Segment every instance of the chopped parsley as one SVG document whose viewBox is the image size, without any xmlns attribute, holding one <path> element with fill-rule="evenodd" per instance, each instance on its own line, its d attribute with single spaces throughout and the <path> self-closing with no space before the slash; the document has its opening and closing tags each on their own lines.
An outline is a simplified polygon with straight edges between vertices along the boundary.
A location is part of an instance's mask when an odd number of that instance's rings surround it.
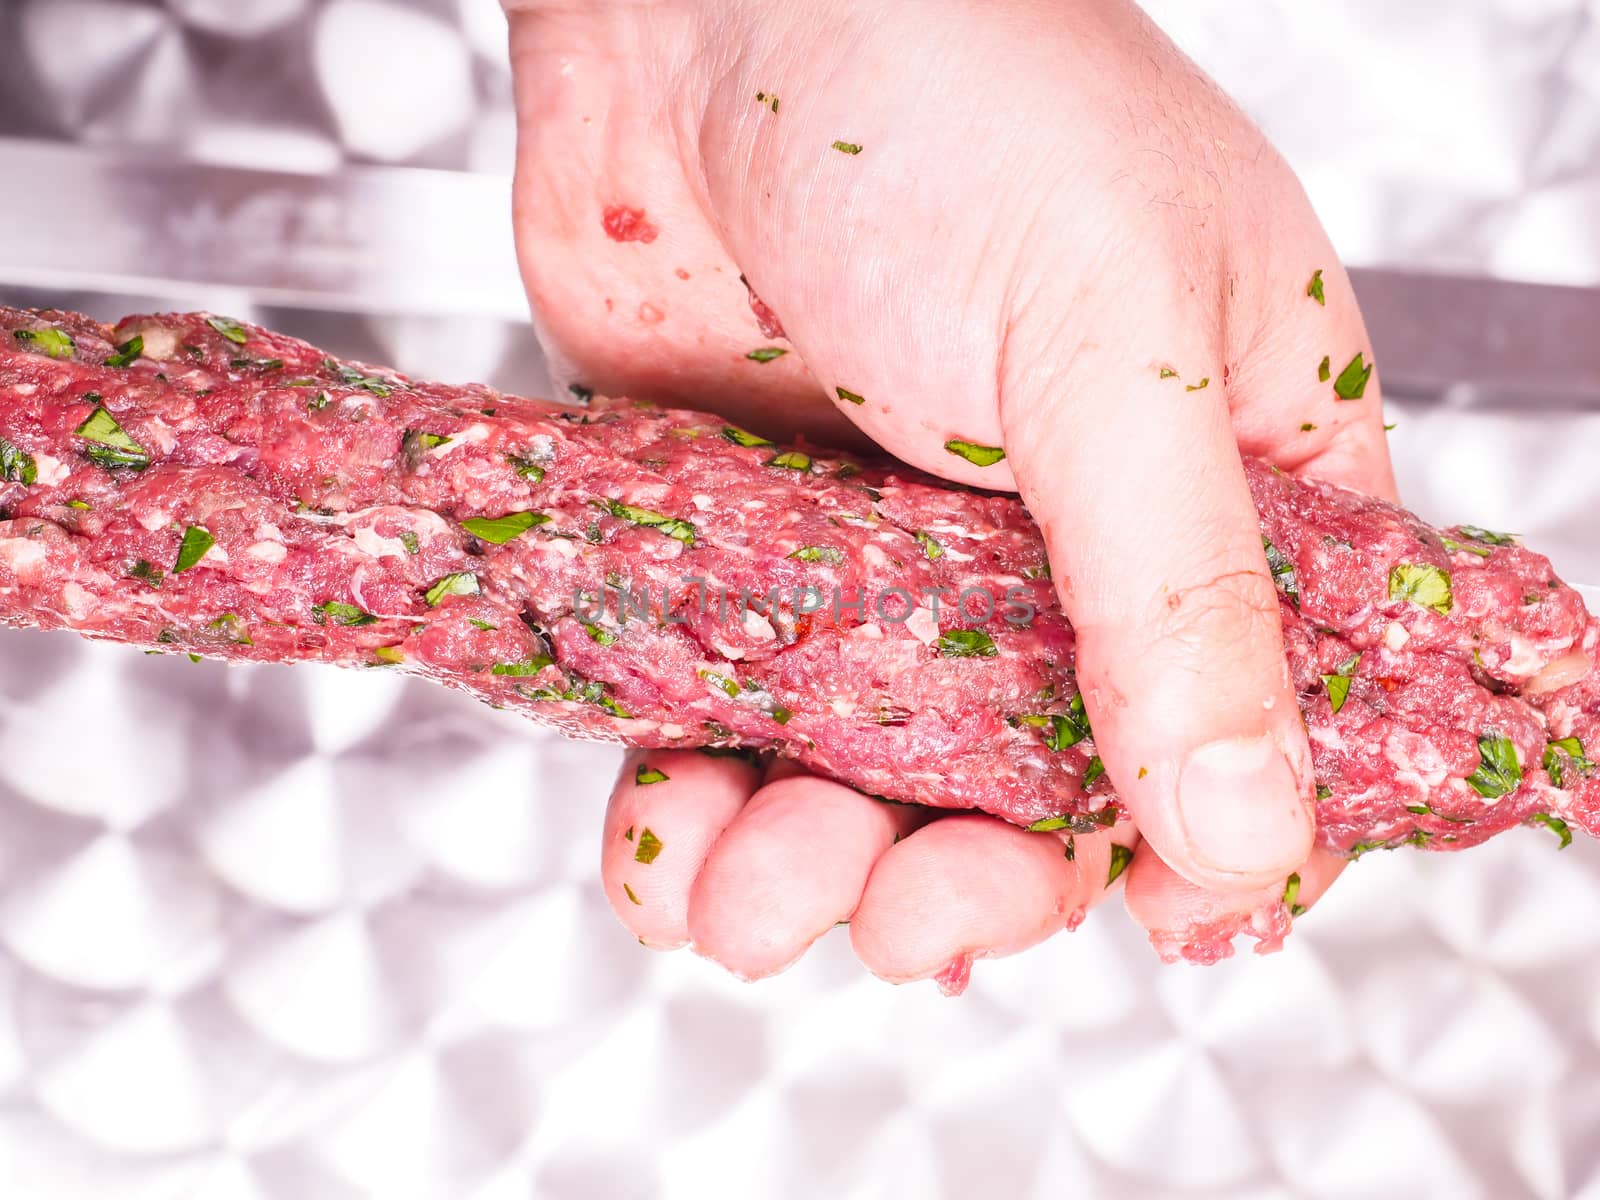
<svg viewBox="0 0 1600 1200">
<path fill-rule="evenodd" d="M 306 401 L 306 408 L 308 412 L 316 412 L 325 409 L 331 402 L 331 397 L 326 390 L 322 390 Z"/>
<path fill-rule="evenodd" d="M 1162 366 L 1159 370 L 1159 378 L 1163 380 L 1178 377 L 1178 372 L 1174 369 L 1167 366 Z"/>
<path fill-rule="evenodd" d="M 248 332 L 240 323 L 229 318 L 212 316 L 207 318 L 206 323 L 215 331 L 234 343 L 242 345 L 248 341 Z"/>
<path fill-rule="evenodd" d="M 729 425 L 722 427 L 722 436 L 727 440 L 737 445 L 745 447 L 767 446 L 773 444 L 771 440 L 743 429 L 736 426 Z"/>
<path fill-rule="evenodd" d="M 1318 367 L 1318 378 L 1319 382 L 1328 382 L 1331 377 L 1331 360 L 1330 356 L 1324 356 Z"/>
<path fill-rule="evenodd" d="M 164 573 L 146 560 L 141 559 L 136 561 L 128 571 L 128 575 L 133 578 L 140 579 L 153 589 L 160 587 Z"/>
<path fill-rule="evenodd" d="M 93 506 L 89 503 L 80 499 L 72 499 L 65 502 L 66 506 L 70 508 L 82 510 L 91 510 Z"/>
<path fill-rule="evenodd" d="M 790 450 L 775 455 L 766 461 L 765 466 L 804 472 L 809 470 L 813 464 L 810 456 L 800 451 Z"/>
<path fill-rule="evenodd" d="M 1306 295 L 1320 305 L 1325 307 L 1326 303 L 1322 269 L 1316 269 L 1307 286 Z"/>
<path fill-rule="evenodd" d="M 1542 759 L 1542 765 L 1554 785 L 1559 788 L 1566 788 L 1571 777 L 1568 772 L 1574 772 L 1578 775 L 1587 776 L 1595 770 L 1595 764 L 1587 758 L 1581 740 L 1575 736 L 1550 741 L 1545 748 Z"/>
<path fill-rule="evenodd" d="M 1334 381 L 1334 390 L 1339 400 L 1350 401 L 1361 399 L 1376 364 L 1364 362 L 1363 354 L 1359 351 Z"/>
<path fill-rule="evenodd" d="M 208 629 L 225 633 L 237 645 L 250 646 L 254 644 L 244 620 L 236 614 L 229 612 L 220 615 L 209 624 Z"/>
<path fill-rule="evenodd" d="M 374 657 L 384 664 L 398 664 L 404 661 L 404 652 L 399 646 L 380 646 L 373 649 Z"/>
<path fill-rule="evenodd" d="M 1004 450 L 998 447 L 987 446 L 960 439 L 949 439 L 944 444 L 944 448 L 947 452 L 962 458 L 979 467 L 986 467 L 996 464 L 1006 457 Z"/>
<path fill-rule="evenodd" d="M 695 544 L 696 531 L 694 525 L 687 521 L 670 517 L 655 511 L 624 504 L 618 501 L 608 500 L 603 502 L 610 516 L 643 527 L 650 528 L 690 546 Z"/>
<path fill-rule="evenodd" d="M 609 646 L 615 644 L 618 639 L 617 635 L 599 625 L 587 622 L 581 622 L 588 636 L 600 646 Z"/>
<path fill-rule="evenodd" d="M 762 347 L 748 352 L 745 357 L 750 360 L 760 363 L 768 363 L 781 357 L 788 353 L 787 348 L 777 347 Z"/>
<path fill-rule="evenodd" d="M 1450 572 L 1429 564 L 1399 563 L 1390 570 L 1388 581 L 1388 595 L 1390 599 L 1408 601 L 1446 616 L 1454 608 Z"/>
<path fill-rule="evenodd" d="M 930 560 L 936 560 L 942 557 L 944 553 L 943 548 L 939 542 L 929 534 L 924 531 L 916 531 L 914 535 L 916 541 L 923 549 L 925 556 Z"/>
<path fill-rule="evenodd" d="M 553 659 L 546 655 L 539 654 L 519 662 L 496 663 L 491 666 L 491 674 L 496 676 L 519 677 L 535 676 L 545 668 L 553 664 Z"/>
<path fill-rule="evenodd" d="M 330 623 L 347 627 L 357 627 L 376 623 L 378 618 L 354 605 L 338 601 L 328 601 L 313 607 L 312 611 L 315 622 L 320 625 Z"/>
<path fill-rule="evenodd" d="M 650 785 L 669 780 L 670 776 L 660 769 L 642 762 L 637 765 L 635 775 L 635 784 L 642 786 Z"/>
<path fill-rule="evenodd" d="M 823 563 L 836 566 L 841 565 L 845 560 L 844 554 L 835 547 L 827 546 L 804 546 L 790 553 L 787 557 L 793 559 L 804 562 Z"/>
<path fill-rule="evenodd" d="M 1101 758 L 1097 755 L 1090 759 L 1085 769 L 1082 781 L 1082 787 L 1086 791 L 1092 787 L 1101 777 L 1105 775 L 1106 769 Z"/>
<path fill-rule="evenodd" d="M 98 403 L 93 412 L 75 431 L 76 435 L 91 443 L 83 452 L 96 464 L 107 468 L 126 467 L 141 471 L 150 465 L 150 458 L 147 452 L 124 431 L 113 416 Z M 97 395 L 90 393 L 86 398 L 100 399 Z"/>
<path fill-rule="evenodd" d="M 769 108 L 774 115 L 778 112 L 779 98 L 777 94 L 758 91 L 755 98 L 757 103 L 761 104 Z"/>
<path fill-rule="evenodd" d="M 498 631 L 498 626 L 486 621 L 477 618 L 469 617 L 468 622 L 478 629 L 485 631 Z"/>
<path fill-rule="evenodd" d="M 425 600 L 431 606 L 438 606 L 447 595 L 477 595 L 482 591 L 476 574 L 469 572 L 452 572 L 437 580 L 425 593 Z"/>
<path fill-rule="evenodd" d="M 76 349 L 74 340 L 63 330 L 52 328 L 41 330 L 18 330 L 13 333 L 15 339 L 34 345 L 50 357 L 56 359 L 65 359 L 71 357 Z"/>
<path fill-rule="evenodd" d="M 1467 552 L 1482 558 L 1489 558 L 1493 552 L 1490 548 L 1463 543 L 1442 535 L 1440 541 L 1444 548 L 1451 553 Z"/>
<path fill-rule="evenodd" d="M 1352 678 L 1362 656 L 1358 652 L 1337 666 L 1335 673 L 1321 675 L 1333 713 L 1337 714 L 1342 708 L 1347 698 Z"/>
<path fill-rule="evenodd" d="M 379 398 L 387 398 L 395 384 L 391 381 L 375 376 L 363 375 L 359 370 L 331 359 L 324 359 L 322 365 L 324 369 L 336 375 L 344 385 L 364 389 Z"/>
<path fill-rule="evenodd" d="M 1510 739 L 1492 731 L 1481 734 L 1478 740 L 1480 764 L 1465 781 L 1481 795 L 1489 799 L 1495 799 L 1514 792 L 1521 783 L 1521 768 L 1517 758 L 1515 745 Z"/>
<path fill-rule="evenodd" d="M 1295 563 L 1263 535 L 1262 545 L 1274 585 L 1289 599 L 1297 610 L 1300 606 L 1300 601 Z"/>
<path fill-rule="evenodd" d="M 182 537 L 173 573 L 177 574 L 188 570 L 198 564 L 201 560 L 215 544 L 215 537 L 202 526 L 188 526 Z"/>
<path fill-rule="evenodd" d="M 629 901 L 635 905 L 642 906 L 642 903 L 627 883 L 623 883 L 623 890 Z"/>
<path fill-rule="evenodd" d="M 862 405 L 865 401 L 864 396 L 841 386 L 836 386 L 835 391 L 839 400 L 857 405 Z"/>
<path fill-rule="evenodd" d="M 507 455 L 505 460 L 512 465 L 515 474 L 521 478 L 535 484 L 542 482 L 545 476 L 545 467 L 528 455 L 523 456 Z"/>
<path fill-rule="evenodd" d="M 1301 424 L 1300 429 L 1301 432 L 1311 432 L 1316 430 L 1318 428 L 1314 423 L 1306 422 Z"/>
<path fill-rule="evenodd" d="M 1303 911 L 1302 907 L 1297 903 L 1301 885 L 1301 876 L 1297 873 L 1292 873 L 1287 880 L 1281 897 L 1282 903 L 1290 907 L 1292 913 L 1298 916 L 1298 910 Z"/>
<path fill-rule="evenodd" d="M 1071 699 L 1066 713 L 1052 715 L 1049 719 L 1049 729 L 1044 738 L 1046 744 L 1052 751 L 1061 751 L 1077 744 L 1092 734 L 1091 725 L 1081 693 Z"/>
<path fill-rule="evenodd" d="M 835 140 L 832 144 L 832 148 L 847 155 L 854 156 L 860 154 L 864 146 L 860 144 L 839 140 Z"/>
<path fill-rule="evenodd" d="M 526 511 L 505 514 L 496 518 L 482 517 L 470 518 L 462 522 L 462 527 L 479 539 L 497 545 L 502 545 L 534 527 L 548 523 L 552 518 L 546 514 Z"/>
<path fill-rule="evenodd" d="M 35 459 L 29 454 L 5 439 L 0 437 L 0 479 L 30 487 L 37 481 L 37 468 Z"/>
<path fill-rule="evenodd" d="M 401 444 L 402 451 L 408 460 L 414 464 L 419 461 L 432 449 L 448 444 L 452 440 L 449 436 L 436 434 L 411 428 L 404 433 Z"/>
<path fill-rule="evenodd" d="M 408 554 L 415 555 L 420 552 L 420 544 L 417 534 L 410 530 L 403 530 L 397 535 L 399 540 Z"/>
<path fill-rule="evenodd" d="M 1024 831 L 1033 832 L 1051 832 L 1067 828 L 1072 822 L 1073 818 L 1069 815 L 1058 815 L 1040 819 L 1026 826 Z"/>
<path fill-rule="evenodd" d="M 741 691 L 739 684 L 732 678 L 705 669 L 701 669 L 697 671 L 699 678 L 722 691 L 731 698 L 739 695 Z"/>
<path fill-rule="evenodd" d="M 659 838 L 647 827 L 640 831 L 634 857 L 635 861 L 647 865 L 653 863 L 660 852 L 663 845 Z"/>
<path fill-rule="evenodd" d="M 941 634 L 935 642 L 935 649 L 941 656 L 950 658 L 973 657 L 995 657 L 999 653 L 991 636 L 981 630 L 954 629 Z"/>
<path fill-rule="evenodd" d="M 1210 382 L 1209 377 L 1204 377 L 1198 384 L 1192 385 L 1186 385 L 1186 392 L 1195 392 L 1207 388 Z"/>
<path fill-rule="evenodd" d="M 105 366 L 116 368 L 123 368 L 129 366 L 142 355 L 144 343 L 142 335 L 136 335 L 117 346 L 115 353 L 106 357 Z"/>
<path fill-rule="evenodd" d="M 1466 538 L 1493 546 L 1512 546 L 1516 544 L 1516 535 L 1497 532 L 1470 525 L 1461 525 L 1456 527 L 1458 532 Z"/>
<path fill-rule="evenodd" d="M 1108 889 L 1125 871 L 1133 858 L 1133 852 L 1130 848 L 1116 843 L 1111 849 L 1111 855 L 1106 885 Z"/>
<path fill-rule="evenodd" d="M 1530 816 L 1530 822 L 1541 825 L 1549 829 L 1559 837 L 1560 843 L 1558 849 L 1564 849 L 1572 845 L 1573 837 L 1570 827 L 1566 821 L 1547 813 L 1535 813 Z"/>
</svg>

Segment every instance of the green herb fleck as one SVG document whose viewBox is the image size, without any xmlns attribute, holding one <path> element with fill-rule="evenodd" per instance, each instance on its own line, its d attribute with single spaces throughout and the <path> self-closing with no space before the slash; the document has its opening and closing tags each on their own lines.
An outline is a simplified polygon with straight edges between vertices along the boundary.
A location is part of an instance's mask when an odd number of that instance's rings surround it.
<svg viewBox="0 0 1600 1200">
<path fill-rule="evenodd" d="M 1026 826 L 1024 831 L 1033 832 L 1051 832 L 1067 828 L 1072 822 L 1073 818 L 1069 815 L 1058 815 L 1040 819 Z"/>
<path fill-rule="evenodd" d="M 1567 788 L 1570 779 L 1580 776 L 1587 776 L 1595 770 L 1595 764 L 1587 758 L 1581 740 L 1575 736 L 1550 741 L 1545 748 L 1542 759 L 1542 765 L 1554 785 L 1559 788 Z"/>
<path fill-rule="evenodd" d="M 469 617 L 468 622 L 477 628 L 483 631 L 497 631 L 499 627 L 491 623 L 477 618 Z"/>
<path fill-rule="evenodd" d="M 743 429 L 736 426 L 729 425 L 722 427 L 722 434 L 725 439 L 737 445 L 745 447 L 767 446 L 773 444 L 771 440 Z"/>
<path fill-rule="evenodd" d="M 636 905 L 642 906 L 642 903 L 627 883 L 623 883 L 623 889 L 629 901 Z"/>
<path fill-rule="evenodd" d="M 996 657 L 998 650 L 991 636 L 982 630 L 954 629 L 941 634 L 934 643 L 937 653 L 944 657 L 954 658 L 973 657 Z"/>
<path fill-rule="evenodd" d="M 943 548 L 939 542 L 929 534 L 923 531 L 916 531 L 914 535 L 916 541 L 923 549 L 926 557 L 930 560 L 937 560 L 943 556 L 944 552 Z"/>
<path fill-rule="evenodd" d="M 528 456 L 506 455 L 506 461 L 512 465 L 515 474 L 531 483 L 541 483 L 545 476 L 545 467 Z"/>
<path fill-rule="evenodd" d="M 106 357 L 105 366 L 116 368 L 123 368 L 129 366 L 142 355 L 144 343 L 142 335 L 136 335 L 117 346 L 115 353 Z"/>
<path fill-rule="evenodd" d="M 1494 799 L 1514 792 L 1521 783 L 1521 769 L 1518 762 L 1514 743 L 1507 737 L 1491 731 L 1481 735 L 1478 740 L 1480 763 L 1466 782 L 1484 798 Z"/>
<path fill-rule="evenodd" d="M 863 148 L 860 144 L 839 140 L 835 140 L 832 144 L 832 148 L 844 154 L 853 156 L 860 154 Z"/>
<path fill-rule="evenodd" d="M 1207 388 L 1210 381 L 1209 377 L 1204 377 L 1198 384 L 1192 385 L 1186 385 L 1185 391 L 1189 392 L 1195 392 Z"/>
<path fill-rule="evenodd" d="M 71 357 L 75 350 L 75 342 L 65 331 L 53 328 L 40 330 L 16 330 L 13 336 L 18 340 L 32 344 L 54 359 L 65 359 Z"/>
<path fill-rule="evenodd" d="M 1441 543 L 1448 552 L 1452 553 L 1467 552 L 1482 558 L 1489 558 L 1493 552 L 1490 548 L 1468 544 L 1456 541 L 1446 536 L 1441 536 Z"/>
<path fill-rule="evenodd" d="M 496 518 L 482 517 L 470 518 L 462 522 L 463 528 L 483 541 L 498 545 L 504 544 L 538 525 L 549 523 L 552 518 L 546 514 L 527 511 L 509 513 Z"/>
<path fill-rule="evenodd" d="M 408 554 L 415 555 L 420 552 L 420 544 L 417 534 L 410 530 L 403 530 L 397 535 L 399 540 Z"/>
<path fill-rule="evenodd" d="M 1516 535 L 1497 532 L 1470 525 L 1459 525 L 1456 530 L 1464 537 L 1493 546 L 1512 546 L 1516 544 Z"/>
<path fill-rule="evenodd" d="M 1331 377 L 1331 358 L 1325 355 L 1318 367 L 1318 378 L 1319 382 L 1328 382 Z"/>
<path fill-rule="evenodd" d="M 1075 861 L 1076 857 L 1075 836 L 1069 835 L 1065 842 L 1064 851 L 1064 857 L 1066 861 L 1071 862 Z"/>
<path fill-rule="evenodd" d="M 207 318 L 207 324 L 215 331 L 234 343 L 242 345 L 248 341 L 248 332 L 240 323 L 229 318 L 212 316 Z"/>
<path fill-rule="evenodd" d="M 671 537 L 689 546 L 694 546 L 696 533 L 694 525 L 687 521 L 667 516 L 658 512 L 625 504 L 611 499 L 603 503 L 611 516 L 640 526 L 654 529 L 666 536 Z"/>
<path fill-rule="evenodd" d="M 113 416 L 99 403 L 93 412 L 75 431 L 76 435 L 93 444 L 84 451 L 91 461 L 105 468 L 126 467 L 141 471 L 150 465 L 149 454 L 124 431 Z M 96 401 L 100 398 L 91 393 Z"/>
<path fill-rule="evenodd" d="M 29 454 L 5 439 L 0 437 L 0 479 L 30 487 L 37 481 L 37 468 L 35 459 Z"/>
<path fill-rule="evenodd" d="M 1073 696 L 1066 713 L 1052 715 L 1049 719 L 1049 729 L 1044 738 L 1046 744 L 1052 751 L 1060 751 L 1077 744 L 1093 733 L 1081 694 Z"/>
<path fill-rule="evenodd" d="M 1443 615 L 1447 614 L 1454 608 L 1450 572 L 1429 564 L 1411 563 L 1398 563 L 1390 570 L 1388 581 L 1388 599 L 1409 601 Z"/>
<path fill-rule="evenodd" d="M 635 861 L 647 865 L 653 863 L 662 848 L 662 843 L 652 831 L 647 827 L 640 831 L 634 857 Z"/>
<path fill-rule="evenodd" d="M 202 526 L 188 526 L 182 537 L 176 562 L 173 568 L 173 574 L 181 573 L 195 566 L 215 544 L 215 537 Z"/>
<path fill-rule="evenodd" d="M 222 614 L 208 624 L 208 629 L 215 631 L 226 632 L 236 645 L 250 646 L 254 644 L 244 620 L 236 614 L 230 612 Z"/>
<path fill-rule="evenodd" d="M 1024 568 L 1021 573 L 1024 579 L 1035 580 L 1040 578 L 1051 579 L 1052 575 L 1050 564 L 1046 562 L 1035 566 L 1029 566 Z"/>
<path fill-rule="evenodd" d="M 735 680 L 729 677 L 715 673 L 705 669 L 701 669 L 696 672 L 702 680 L 721 690 L 730 697 L 736 697 L 740 694 L 741 688 Z"/>
<path fill-rule="evenodd" d="M 758 91 L 755 98 L 757 102 L 769 108 L 771 112 L 775 114 L 778 112 L 779 98 L 775 93 L 760 92 Z"/>
<path fill-rule="evenodd" d="M 987 446 L 959 439 L 950 439 L 945 442 L 944 449 L 948 452 L 958 456 L 980 467 L 986 467 L 996 464 L 1006 457 L 1004 450 L 998 447 Z"/>
<path fill-rule="evenodd" d="M 312 611 L 315 622 L 320 625 L 330 622 L 338 626 L 355 627 L 374 624 L 378 618 L 349 603 L 337 601 L 328 601 L 313 607 Z"/>
<path fill-rule="evenodd" d="M 582 622 L 585 631 L 593 641 L 602 646 L 610 646 L 616 643 L 618 639 L 617 635 L 599 625 L 587 622 Z"/>
<path fill-rule="evenodd" d="M 1306 289 L 1306 295 L 1311 298 L 1317 303 L 1325 307 L 1326 303 L 1322 269 L 1316 269 Z"/>
<path fill-rule="evenodd" d="M 431 606 L 438 606 L 447 595 L 477 595 L 482 591 L 476 574 L 469 572 L 452 572 L 437 580 L 425 593 L 425 600 Z"/>
<path fill-rule="evenodd" d="M 392 665 L 401 663 L 405 660 L 403 650 L 397 646 L 380 646 L 373 649 L 374 656 L 383 663 Z"/>
<path fill-rule="evenodd" d="M 1178 377 L 1178 372 L 1170 367 L 1164 366 L 1159 369 L 1159 378 L 1164 380 Z"/>
<path fill-rule="evenodd" d="M 1318 427 L 1313 423 L 1307 422 L 1301 424 L 1300 429 L 1301 432 L 1310 432 L 1315 431 Z"/>
<path fill-rule="evenodd" d="M 767 460 L 764 465 L 772 467 L 797 471 L 808 471 L 812 465 L 812 460 L 810 456 L 800 451 L 790 450 L 778 454 Z"/>
<path fill-rule="evenodd" d="M 792 718 L 792 710 L 780 705 L 774 707 L 769 714 L 774 721 L 781 725 L 786 725 Z"/>
<path fill-rule="evenodd" d="M 1267 538 L 1263 536 L 1262 545 L 1271 576 L 1276 587 L 1292 602 L 1297 610 L 1300 606 L 1296 569 L 1294 562 L 1280 550 Z"/>
<path fill-rule="evenodd" d="M 1299 907 L 1297 903 L 1301 885 L 1301 876 L 1297 873 L 1292 873 L 1288 878 L 1281 898 L 1283 903 L 1293 909 Z"/>
<path fill-rule="evenodd" d="M 765 363 L 773 361 L 783 356 L 788 352 L 786 348 L 776 347 L 761 347 L 746 353 L 745 358 L 760 363 Z"/>
<path fill-rule="evenodd" d="M 1334 382 L 1334 391 L 1340 400 L 1351 401 L 1361 399 L 1374 368 L 1374 363 L 1364 363 L 1362 353 L 1358 352 Z"/>
<path fill-rule="evenodd" d="M 402 439 L 401 448 L 404 455 L 413 464 L 419 462 L 430 450 L 450 443 L 452 439 L 448 436 L 412 429 L 405 432 Z"/>
<path fill-rule="evenodd" d="M 1358 652 L 1337 666 L 1335 673 L 1322 675 L 1321 679 L 1326 689 L 1332 712 L 1336 714 L 1341 710 L 1347 698 L 1352 678 L 1359 663 L 1361 656 Z"/>
<path fill-rule="evenodd" d="M 153 589 L 160 587 L 164 573 L 146 560 L 140 559 L 135 562 L 128 572 L 128 576 L 141 580 Z"/>
<path fill-rule="evenodd" d="M 790 553 L 787 557 L 804 562 L 818 562 L 836 566 L 841 565 L 845 560 L 844 554 L 836 548 L 829 546 L 804 546 Z"/>
<path fill-rule="evenodd" d="M 363 375 L 359 370 L 331 359 L 324 359 L 322 365 L 324 369 L 336 375 L 343 384 L 365 390 L 380 398 L 387 398 L 391 393 L 393 382 L 380 377 Z"/>
<path fill-rule="evenodd" d="M 1114 844 L 1111 849 L 1111 855 L 1106 885 L 1107 889 L 1124 873 L 1133 858 L 1133 850 L 1121 844 Z"/>
<path fill-rule="evenodd" d="M 864 405 L 864 396 L 858 393 L 849 390 L 841 386 L 836 386 L 835 390 L 836 394 L 840 401 L 846 402 L 857 405 Z"/>
<path fill-rule="evenodd" d="M 526 677 L 535 676 L 554 662 L 548 655 L 537 654 L 530 658 L 519 662 L 496 663 L 491 666 L 491 675 L 511 677 Z"/>
<path fill-rule="evenodd" d="M 1572 844 L 1573 836 L 1570 828 L 1567 822 L 1550 814 L 1544 813 L 1535 813 L 1530 816 L 1529 820 L 1533 823 L 1542 825 L 1554 832 L 1560 839 L 1559 849 L 1564 849 Z"/>
<path fill-rule="evenodd" d="M 93 505 L 80 499 L 72 499 L 65 502 L 66 506 L 70 508 L 82 510 L 90 510 Z"/>
<path fill-rule="evenodd" d="M 1092 757 L 1086 767 L 1082 782 L 1082 787 L 1086 791 L 1105 774 L 1106 769 L 1100 757 L 1097 755 Z"/>
<path fill-rule="evenodd" d="M 1389 432 L 1395 430 L 1397 427 L 1397 423 L 1390 423 L 1382 425 L 1385 432 Z"/>
</svg>

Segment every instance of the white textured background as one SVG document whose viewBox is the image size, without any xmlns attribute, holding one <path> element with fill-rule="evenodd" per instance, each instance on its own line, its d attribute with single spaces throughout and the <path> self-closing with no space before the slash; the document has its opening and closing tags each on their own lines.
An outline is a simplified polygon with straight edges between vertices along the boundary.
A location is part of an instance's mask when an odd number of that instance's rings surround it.
<svg viewBox="0 0 1600 1200">
<path fill-rule="evenodd" d="M 1365 857 L 1278 956 L 1203 969 L 1161 967 L 1115 910 L 1017 960 L 979 964 L 965 999 L 865 979 L 836 934 L 786 977 L 748 988 L 685 955 L 651 955 L 615 926 L 596 887 L 596 834 L 613 758 L 417 683 L 309 668 L 233 670 L 28 634 L 0 634 L 0 1196 L 22 1200 L 272 1200 L 874 1196 L 989 1197 L 1600 1197 L 1600 850 L 1524 830 L 1460 858 L 1400 853 Z M 1266 126 L 1298 168 L 1349 260 L 1590 285 L 1600 284 L 1600 4 L 1575 0 L 1162 1 L 1149 8 Z M 315 173 L 369 162 L 504 173 L 511 141 L 500 15 L 492 0 L 0 0 L 0 118 L 7 133 L 104 146 L 154 147 L 209 162 Z M 1427 513 L 1517 529 L 1553 551 L 1568 577 L 1600 582 L 1600 417 L 1428 408 L 1399 401 L 1394 439 L 1408 496 Z M 496 332 L 429 350 L 412 323 L 326 321 L 329 342 L 428 373 L 532 379 L 529 358 Z M 0 188 L 30 187 L 1 158 Z"/>
</svg>

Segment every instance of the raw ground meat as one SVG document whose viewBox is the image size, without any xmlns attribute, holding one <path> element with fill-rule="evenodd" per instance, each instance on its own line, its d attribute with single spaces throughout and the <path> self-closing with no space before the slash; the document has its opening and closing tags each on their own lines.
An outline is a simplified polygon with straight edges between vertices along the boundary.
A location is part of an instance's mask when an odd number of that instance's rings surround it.
<svg viewBox="0 0 1600 1200">
<path fill-rule="evenodd" d="M 75 313 L 0 310 L 0 621 L 239 661 L 311 660 L 421 674 L 575 735 L 638 745 L 769 749 L 879 797 L 991 813 L 1024 825 L 1085 832 L 1115 821 L 1119 810 L 1075 689 L 1073 632 L 1059 610 L 1038 531 L 1016 498 L 952 488 L 895 465 L 772 443 L 708 414 L 614 403 L 574 409 L 337 361 L 305 343 L 202 313 L 128 317 L 112 330 Z M 1312 742 L 1322 844 L 1352 855 L 1377 847 L 1463 848 L 1527 820 L 1600 831 L 1600 779 L 1587 754 L 1600 748 L 1600 628 L 1543 557 L 1490 530 L 1430 528 L 1397 506 L 1246 463 L 1280 597 L 1286 651 Z M 1225 929 L 1177 931 L 1168 950 L 1215 958 Z M 1269 943 L 1281 936 L 1288 910 L 1282 904 L 1246 923 Z"/>
</svg>

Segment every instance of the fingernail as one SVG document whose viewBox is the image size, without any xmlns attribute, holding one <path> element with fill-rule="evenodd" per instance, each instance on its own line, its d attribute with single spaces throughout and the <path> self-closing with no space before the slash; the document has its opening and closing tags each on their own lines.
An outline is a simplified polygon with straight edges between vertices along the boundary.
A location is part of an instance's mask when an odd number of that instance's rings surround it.
<svg viewBox="0 0 1600 1200">
<path fill-rule="evenodd" d="M 1301 797 L 1291 765 L 1270 737 L 1213 741 L 1192 752 L 1183 765 L 1178 786 L 1178 812 L 1186 842 L 1197 865 L 1217 872 L 1248 875 L 1291 870 L 1308 852 L 1313 819 Z"/>
</svg>

